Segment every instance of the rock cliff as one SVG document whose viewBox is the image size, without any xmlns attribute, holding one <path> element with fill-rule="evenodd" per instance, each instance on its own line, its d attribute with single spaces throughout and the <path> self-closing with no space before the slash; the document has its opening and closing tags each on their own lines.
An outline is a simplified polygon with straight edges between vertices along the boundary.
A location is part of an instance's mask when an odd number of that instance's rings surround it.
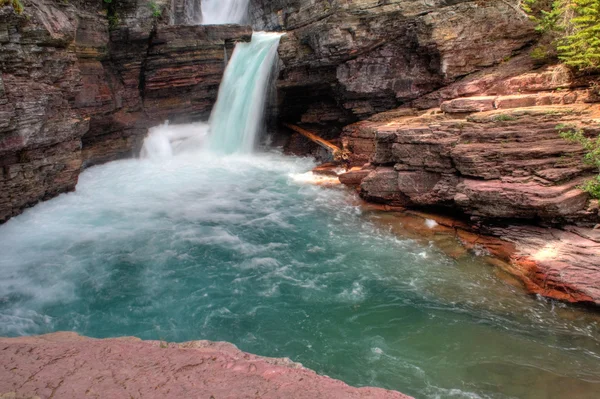
<svg viewBox="0 0 600 399">
<path fill-rule="evenodd" d="M 287 30 L 280 47 L 281 71 L 278 85 L 281 104 L 281 117 L 286 120 L 317 125 L 363 119 L 372 114 L 394 108 L 431 92 L 463 76 L 493 65 L 514 54 L 536 38 L 533 27 L 514 1 L 498 1 L 439 0 L 428 2 L 397 0 L 382 1 L 376 0 L 347 1 L 343 0 L 278 1 L 253 0 L 251 9 L 254 25 L 259 28 Z"/>
<path fill-rule="evenodd" d="M 600 107 L 592 89 L 581 87 L 559 66 L 550 66 L 533 71 L 522 67 L 527 58 L 518 57 L 486 73 L 470 76 L 416 101 L 408 107 L 379 114 L 344 128 L 344 140 L 353 152 L 353 162 L 361 166 L 339 177 L 342 182 L 359 188 L 360 195 L 368 201 L 396 206 L 441 211 L 469 221 L 461 226 L 466 243 L 487 242 L 481 235 L 495 236 L 512 245 L 511 250 L 498 253 L 512 265 L 507 271 L 519 277 L 531 292 L 566 301 L 600 304 L 600 293 L 597 289 L 600 276 L 599 203 L 578 187 L 587 180 L 597 175 L 598 169 L 583 162 L 584 151 L 581 146 L 564 140 L 559 135 L 558 126 L 580 129 L 591 138 L 600 135 Z M 440 104 L 439 108 L 420 110 L 420 105 L 429 103 L 432 99 Z M 457 92 L 470 95 L 461 98 Z"/>
<path fill-rule="evenodd" d="M 225 66 L 225 53 L 232 50 L 236 41 L 248 41 L 252 35 L 249 27 L 231 26 L 208 27 L 196 26 L 168 26 L 169 12 L 166 0 L 155 2 L 164 14 L 155 18 L 146 2 L 120 1 L 114 9 L 105 10 L 101 1 L 78 1 L 24 0 L 25 10 L 20 16 L 10 7 L 0 8 L 0 202 L 0 223 L 37 202 L 74 189 L 82 167 L 135 155 L 147 128 L 167 120 L 182 122 L 207 118 L 214 103 Z"/>
</svg>

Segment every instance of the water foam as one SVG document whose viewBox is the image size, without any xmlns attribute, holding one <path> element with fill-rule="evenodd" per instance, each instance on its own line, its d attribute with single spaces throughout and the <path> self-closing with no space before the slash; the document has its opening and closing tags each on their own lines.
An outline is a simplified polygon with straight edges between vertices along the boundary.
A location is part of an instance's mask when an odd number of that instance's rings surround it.
<svg viewBox="0 0 600 399">
<path fill-rule="evenodd" d="M 254 32 L 250 43 L 238 43 L 226 70 L 219 91 L 218 98 L 210 118 L 210 132 L 208 147 L 212 152 L 229 153 L 239 152 L 248 153 L 254 149 L 258 134 L 263 125 L 267 91 L 269 80 L 272 75 L 274 63 L 277 57 L 277 50 L 282 34 L 276 33 Z"/>
</svg>

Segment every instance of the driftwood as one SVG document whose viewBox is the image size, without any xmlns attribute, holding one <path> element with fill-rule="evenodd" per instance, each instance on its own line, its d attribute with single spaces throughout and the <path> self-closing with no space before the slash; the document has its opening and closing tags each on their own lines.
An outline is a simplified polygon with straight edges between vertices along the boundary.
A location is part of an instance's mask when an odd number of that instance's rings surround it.
<svg viewBox="0 0 600 399">
<path fill-rule="evenodd" d="M 297 126 L 290 124 L 285 123 L 284 125 L 290 129 L 300 134 L 322 147 L 328 151 L 332 154 L 334 160 L 338 162 L 343 162 L 347 161 L 350 153 L 346 150 L 342 149 L 328 141 L 311 132 Z"/>
</svg>

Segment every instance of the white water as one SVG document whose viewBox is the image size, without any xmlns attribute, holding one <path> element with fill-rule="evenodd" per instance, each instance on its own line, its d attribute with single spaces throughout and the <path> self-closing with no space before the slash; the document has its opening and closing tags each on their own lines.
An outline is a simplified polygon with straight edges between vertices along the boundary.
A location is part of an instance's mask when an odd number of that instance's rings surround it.
<svg viewBox="0 0 600 399">
<path fill-rule="evenodd" d="M 202 23 L 206 25 L 213 24 L 242 24 L 246 18 L 247 14 L 249 0 L 202 0 L 201 9 L 202 7 Z"/>
<path fill-rule="evenodd" d="M 281 35 L 277 33 L 254 32 L 251 43 L 238 43 L 226 70 L 219 91 L 219 95 L 210 119 L 210 135 L 208 141 L 208 146 L 211 151 L 222 153 L 232 153 L 236 152 L 247 153 L 253 151 L 258 133 L 263 124 L 267 91 L 274 64 L 277 56 L 277 50 Z"/>
<path fill-rule="evenodd" d="M 207 136 L 209 128 L 208 124 L 204 122 L 200 122 L 182 125 L 170 125 L 167 121 L 163 124 L 149 129 L 149 133 L 145 141 L 141 153 L 141 158 L 162 159 L 170 158 L 175 155 L 197 151 L 202 148 Z"/>
<path fill-rule="evenodd" d="M 227 154 L 252 152 L 263 124 L 267 91 L 271 74 L 277 55 L 277 49 L 281 33 L 254 32 L 251 43 L 238 43 L 224 75 L 220 88 L 218 98 L 212 113 L 209 124 L 202 122 L 192 124 L 171 126 L 167 123 L 150 129 L 141 153 L 141 158 L 164 159 L 183 153 L 203 150 L 207 153 Z"/>
<path fill-rule="evenodd" d="M 185 0 L 184 12 L 185 10 L 185 23 L 192 25 L 197 25 L 201 23 L 201 0 Z"/>
</svg>

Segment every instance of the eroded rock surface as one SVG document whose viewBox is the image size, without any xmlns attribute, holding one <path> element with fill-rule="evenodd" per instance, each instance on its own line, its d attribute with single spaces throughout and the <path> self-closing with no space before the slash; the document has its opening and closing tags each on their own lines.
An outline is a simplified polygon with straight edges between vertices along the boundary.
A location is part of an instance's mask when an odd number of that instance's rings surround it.
<svg viewBox="0 0 600 399">
<path fill-rule="evenodd" d="M 361 196 L 368 201 L 402 207 L 440 210 L 470 219 L 469 223 L 455 226 L 465 243 L 482 245 L 508 262 L 507 271 L 520 278 L 530 292 L 565 301 L 600 304 L 600 250 L 598 237 L 600 214 L 598 202 L 579 188 L 585 181 L 598 175 L 597 168 L 583 162 L 583 147 L 560 138 L 560 130 L 579 129 L 592 138 L 600 134 L 600 108 L 590 94 L 559 67 L 548 67 L 532 71 L 523 66 L 528 63 L 521 58 L 492 70 L 489 74 L 475 74 L 421 98 L 408 107 L 382 113 L 344 128 L 343 139 L 352 151 L 354 164 L 367 163 L 361 168 L 339 177 L 341 181 L 359 188 Z M 440 106 L 427 111 L 419 108 L 426 104 Z M 517 86 L 521 94 L 513 92 Z"/>
<path fill-rule="evenodd" d="M 465 119 L 457 119 L 451 115 L 427 114 L 416 117 L 409 116 L 379 121 L 367 121 L 348 126 L 345 131 L 350 146 L 362 159 L 367 158 L 377 167 L 362 181 L 362 195 L 371 201 L 403 206 L 434 206 L 460 209 L 464 214 L 487 218 L 541 220 L 558 224 L 568 222 L 592 226 L 599 222 L 597 202 L 589 201 L 589 196 L 577 187 L 597 172 L 593 167 L 582 162 L 583 151 L 580 146 L 561 139 L 556 127 L 561 124 L 583 129 L 592 135 L 600 133 L 600 114 L 597 106 L 584 104 L 567 106 L 531 107 L 479 112 Z M 370 149 L 364 142 L 374 143 Z"/>
<path fill-rule="evenodd" d="M 340 381 L 319 375 L 287 359 L 266 358 L 242 352 L 231 344 L 221 342 L 195 341 L 179 344 L 172 344 L 128 338 L 99 340 L 82 337 L 74 333 L 56 333 L 37 337 L 0 338 L 0 397 L 21 398 L 80 398 L 84 397 L 99 398 L 264 398 L 384 398 L 411 399 L 402 393 L 376 388 L 353 388 Z"/>
<path fill-rule="evenodd" d="M 382 222 L 386 228 L 405 237 L 424 239 L 429 243 L 434 242 L 438 248 L 451 257 L 458 259 L 464 256 L 467 250 L 483 257 L 483 260 L 511 275 L 510 283 L 520 284 L 530 293 L 566 302 L 588 305 L 595 307 L 600 306 L 600 266 L 598 262 L 600 255 L 600 230 L 583 228 L 572 226 L 564 226 L 560 229 L 513 222 L 476 224 L 462 218 L 445 214 L 368 203 L 362 205 L 365 212 L 392 212 L 386 218 L 379 214 L 376 220 Z M 464 245 L 458 247 L 457 240 Z M 455 236 L 450 241 L 448 236 Z"/>
<path fill-rule="evenodd" d="M 515 1 L 501 1 L 439 0 L 428 2 L 397 0 L 384 1 L 372 0 L 349 1 L 345 0 L 277 1 L 251 0 L 251 15 L 254 26 L 260 28 L 285 30 L 287 34 L 282 40 L 280 48 L 281 72 L 278 85 L 282 104 L 282 118 L 297 122 L 316 99 L 327 99 L 335 104 L 339 117 L 353 116 L 360 119 L 378 112 L 384 111 L 418 98 L 454 81 L 459 77 L 493 65 L 512 55 L 535 39 L 533 27 Z"/>
</svg>

